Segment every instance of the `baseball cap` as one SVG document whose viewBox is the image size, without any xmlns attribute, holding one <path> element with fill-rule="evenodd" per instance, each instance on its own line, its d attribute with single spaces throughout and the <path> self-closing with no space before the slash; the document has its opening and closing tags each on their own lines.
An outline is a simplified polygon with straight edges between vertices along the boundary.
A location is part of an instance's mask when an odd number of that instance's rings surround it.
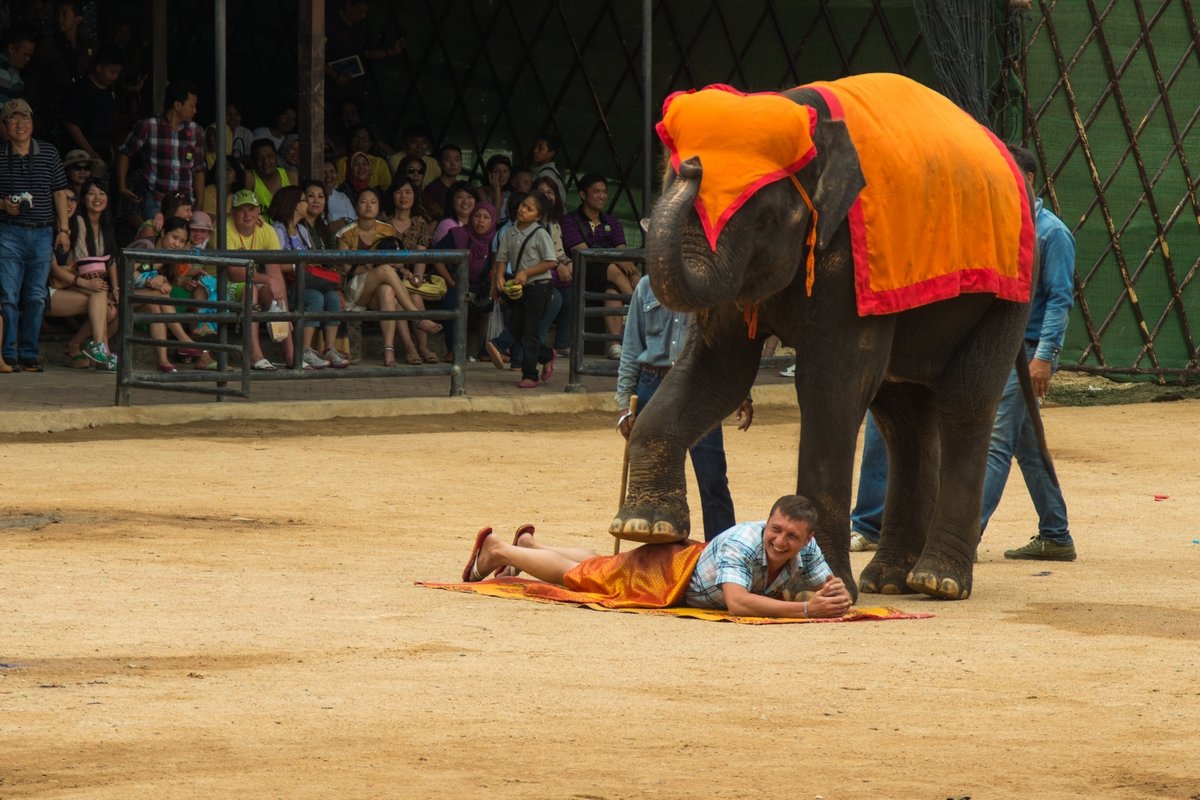
<svg viewBox="0 0 1200 800">
<path fill-rule="evenodd" d="M 17 114 L 22 114 L 32 119 L 32 111 L 29 105 L 24 99 L 15 98 L 9 100 L 4 103 L 2 112 L 0 110 L 0 122 L 6 121 L 11 117 Z"/>
<path fill-rule="evenodd" d="M 235 208 L 248 205 L 257 207 L 261 206 L 253 191 L 244 189 L 236 192 L 233 196 L 231 202 L 231 207 Z"/>
<path fill-rule="evenodd" d="M 203 211 L 195 211 L 192 216 L 189 222 L 189 227 L 202 230 L 213 231 L 213 225 L 212 220 L 209 214 Z"/>
</svg>

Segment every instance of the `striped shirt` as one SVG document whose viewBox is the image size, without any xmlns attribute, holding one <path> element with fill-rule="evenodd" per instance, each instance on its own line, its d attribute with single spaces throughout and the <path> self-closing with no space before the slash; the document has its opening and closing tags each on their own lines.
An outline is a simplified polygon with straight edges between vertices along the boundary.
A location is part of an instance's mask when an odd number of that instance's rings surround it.
<svg viewBox="0 0 1200 800">
<path fill-rule="evenodd" d="M 7 142 L 0 144 L 0 196 L 9 197 L 28 191 L 33 195 L 33 209 L 22 208 L 20 214 L 14 217 L 0 213 L 0 223 L 9 224 L 49 226 L 56 222 L 56 212 L 54 204 L 53 193 L 68 187 L 58 150 L 47 142 L 34 139 L 30 143 L 29 155 L 20 155 L 13 152 L 11 144 Z"/>
<path fill-rule="evenodd" d="M 791 599 L 799 592 L 816 590 L 832 574 L 815 539 L 811 540 L 792 561 L 784 565 L 775 580 L 768 584 L 768 565 L 763 543 L 766 520 L 736 525 L 710 541 L 702 553 L 685 592 L 685 604 L 692 607 L 726 609 L 721 585 L 725 583 L 737 584 L 752 593 L 777 599 Z"/>
<path fill-rule="evenodd" d="M 165 117 L 157 116 L 139 121 L 118 150 L 130 157 L 143 151 L 144 177 L 147 185 L 156 198 L 160 198 L 169 192 L 179 191 L 193 198 L 193 174 L 205 167 L 202 129 L 193 121 L 173 127 Z"/>
</svg>

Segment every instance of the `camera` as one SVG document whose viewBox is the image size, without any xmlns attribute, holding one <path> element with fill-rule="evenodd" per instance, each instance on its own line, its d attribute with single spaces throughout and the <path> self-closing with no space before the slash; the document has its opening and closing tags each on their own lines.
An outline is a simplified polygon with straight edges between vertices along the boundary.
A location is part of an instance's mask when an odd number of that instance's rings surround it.
<svg viewBox="0 0 1200 800">
<path fill-rule="evenodd" d="M 9 200 L 23 209 L 31 210 L 33 206 L 33 197 L 31 193 L 27 191 L 19 194 L 15 194 L 8 197 Z"/>
</svg>

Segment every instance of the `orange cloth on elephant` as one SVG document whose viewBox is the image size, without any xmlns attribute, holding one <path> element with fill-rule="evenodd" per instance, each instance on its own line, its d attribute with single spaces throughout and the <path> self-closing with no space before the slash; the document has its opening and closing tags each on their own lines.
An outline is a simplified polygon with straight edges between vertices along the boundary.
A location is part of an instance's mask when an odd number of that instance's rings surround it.
<svg viewBox="0 0 1200 800">
<path fill-rule="evenodd" d="M 1005 300 L 1028 302 L 1030 297 L 1034 229 L 1025 180 L 1006 147 L 993 134 L 944 96 L 903 76 L 880 73 L 806 85 L 824 97 L 834 119 L 844 119 L 858 154 L 867 185 L 850 210 L 849 221 L 855 266 L 858 311 L 860 315 L 887 314 L 972 292 L 992 293 Z"/>
<path fill-rule="evenodd" d="M 596 556 L 580 563 L 564 574 L 564 586 L 549 584 L 533 584 L 525 592 L 530 596 L 554 600 L 595 604 L 610 608 L 662 608 L 681 604 L 687 586 L 705 544 L 687 541 L 681 543 L 644 545 L 632 550 L 612 556 Z"/>
<path fill-rule="evenodd" d="M 703 172 L 695 205 L 710 247 L 715 251 L 718 236 L 732 215 L 761 187 L 795 172 L 809 162 L 817 153 L 811 137 L 816 121 L 815 111 L 776 93 L 745 94 L 727 85 L 715 84 L 698 91 L 673 93 L 664 101 L 662 121 L 655 128 L 671 155 L 671 163 L 678 172 L 681 161 L 699 155 Z"/>
</svg>

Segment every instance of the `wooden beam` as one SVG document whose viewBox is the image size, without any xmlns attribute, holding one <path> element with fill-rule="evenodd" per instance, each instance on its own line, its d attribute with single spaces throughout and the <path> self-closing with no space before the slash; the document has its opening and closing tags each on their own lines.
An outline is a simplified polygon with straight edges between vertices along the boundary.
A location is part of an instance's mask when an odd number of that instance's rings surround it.
<svg viewBox="0 0 1200 800">
<path fill-rule="evenodd" d="M 299 57 L 298 72 L 298 122 L 300 142 L 300 165 L 302 177 L 321 179 L 323 166 L 325 103 L 325 0 L 312 0 L 298 3 L 298 51 Z"/>
<path fill-rule="evenodd" d="M 168 43 L 167 6 L 166 0 L 152 0 L 152 25 L 151 42 L 152 50 L 151 91 L 152 115 L 160 112 L 168 81 L 167 68 L 167 47 Z"/>
</svg>

